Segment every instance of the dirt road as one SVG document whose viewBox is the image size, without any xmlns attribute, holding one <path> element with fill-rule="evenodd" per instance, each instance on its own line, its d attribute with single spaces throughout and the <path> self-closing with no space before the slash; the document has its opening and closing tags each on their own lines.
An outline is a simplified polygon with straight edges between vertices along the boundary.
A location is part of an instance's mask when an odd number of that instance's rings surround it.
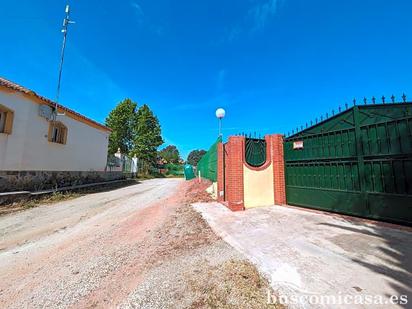
<svg viewBox="0 0 412 309">
<path fill-rule="evenodd" d="M 0 258 L 0 307 L 19 307 L 23 306 L 41 307 L 45 305 L 65 307 L 76 302 L 96 288 L 107 274 L 121 266 L 126 259 L 132 259 L 136 251 L 132 246 L 163 221 L 172 207 L 168 208 L 166 204 L 156 204 L 156 202 L 177 192 L 180 180 L 163 180 L 155 179 L 132 186 L 108 192 L 94 194 L 56 204 L 43 206 L 0 218 L 1 247 Z"/>
<path fill-rule="evenodd" d="M 190 183 L 175 179 L 154 179 L 124 188 L 85 196 L 51 205 L 45 205 L 21 212 L 0 217 L 0 308 L 197 308 L 226 303 L 226 298 L 236 299 L 238 307 L 250 308 L 259 307 L 249 303 L 249 299 L 261 302 L 265 300 L 267 284 L 260 277 L 253 266 L 245 262 L 244 257 L 215 235 L 196 212 L 189 206 L 191 202 L 204 200 L 209 198 L 204 191 L 208 184 L 199 185 L 195 182 Z M 247 298 L 237 294 L 243 289 L 235 284 L 240 284 L 256 296 Z"/>
<path fill-rule="evenodd" d="M 27 242 L 31 242 L 44 236 L 72 227 L 81 222 L 93 218 L 101 223 L 108 220 L 112 223 L 118 223 L 119 218 L 123 219 L 137 211 L 143 209 L 153 202 L 173 194 L 177 189 L 179 183 L 178 179 L 169 181 L 160 179 L 145 181 L 140 184 L 106 192 L 87 195 L 76 199 L 62 202 L 52 205 L 46 205 L 34 208 L 8 216 L 0 217 L 0 250 L 9 249 L 17 245 L 21 245 Z M 86 227 L 91 223 L 88 220 Z"/>
</svg>

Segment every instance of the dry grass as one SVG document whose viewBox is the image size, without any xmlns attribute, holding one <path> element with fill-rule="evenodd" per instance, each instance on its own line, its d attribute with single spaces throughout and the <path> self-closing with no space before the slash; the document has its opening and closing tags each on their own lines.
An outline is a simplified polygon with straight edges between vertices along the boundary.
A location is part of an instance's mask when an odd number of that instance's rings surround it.
<svg viewBox="0 0 412 309">
<path fill-rule="evenodd" d="M 203 268 L 197 277 L 192 278 L 190 285 L 195 292 L 199 295 L 197 300 L 192 304 L 191 308 L 246 308 L 250 309 L 259 308 L 285 308 L 279 304 L 267 304 L 267 292 L 274 293 L 267 280 L 261 276 L 254 265 L 246 261 L 230 260 L 218 266 Z"/>
<path fill-rule="evenodd" d="M 109 183 L 105 185 L 101 185 L 94 187 L 85 188 L 81 189 L 77 189 L 72 191 L 60 191 L 42 195 L 36 196 L 31 196 L 25 199 L 19 200 L 15 202 L 6 203 L 0 206 L 0 216 L 11 213 L 40 206 L 46 204 L 51 204 L 59 202 L 73 199 L 89 194 L 113 190 L 132 185 L 138 183 L 138 179 L 133 179 L 123 182 L 113 183 Z"/>
<path fill-rule="evenodd" d="M 169 292 L 175 300 L 182 298 L 192 298 L 190 308 L 242 308 L 246 309 L 263 308 L 285 308 L 278 304 L 267 304 L 267 293 L 275 294 L 268 282 L 258 271 L 256 267 L 245 259 L 235 258 L 216 265 L 211 264 L 205 260 L 194 267 L 189 265 L 185 272 L 183 282 L 170 283 L 170 286 L 175 286 Z M 200 183 L 195 179 L 186 184 L 185 192 L 180 201 L 181 205 L 154 236 L 157 241 L 157 250 L 152 254 L 151 266 L 160 262 L 166 263 L 179 257 L 194 254 L 199 250 L 205 249 L 221 241 L 202 217 L 189 204 L 196 202 L 207 202 L 211 200 L 210 195 L 204 190 L 211 184 L 205 180 Z"/>
<path fill-rule="evenodd" d="M 77 192 L 73 192 L 67 191 L 65 192 L 54 192 L 50 194 L 44 196 L 40 198 L 34 199 L 24 202 L 23 202 L 21 206 L 27 209 L 35 207 L 38 207 L 39 205 L 56 203 L 62 201 L 70 200 L 85 195 Z"/>
</svg>

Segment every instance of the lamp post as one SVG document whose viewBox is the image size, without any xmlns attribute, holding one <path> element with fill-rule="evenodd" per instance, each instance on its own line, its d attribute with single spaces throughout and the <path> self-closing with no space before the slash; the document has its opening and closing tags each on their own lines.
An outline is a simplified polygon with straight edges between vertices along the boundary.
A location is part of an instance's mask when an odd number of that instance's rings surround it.
<svg viewBox="0 0 412 309">
<path fill-rule="evenodd" d="M 222 135 L 222 120 L 225 116 L 225 110 L 222 108 L 218 108 L 216 111 L 216 117 L 218 118 L 219 128 L 219 137 L 223 136 Z"/>
</svg>

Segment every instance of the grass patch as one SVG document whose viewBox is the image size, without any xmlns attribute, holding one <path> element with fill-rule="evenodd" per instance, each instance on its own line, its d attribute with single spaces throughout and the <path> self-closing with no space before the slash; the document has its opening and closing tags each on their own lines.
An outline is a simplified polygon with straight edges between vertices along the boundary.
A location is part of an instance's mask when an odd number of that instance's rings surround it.
<svg viewBox="0 0 412 309">
<path fill-rule="evenodd" d="M 62 201 L 69 200 L 83 196 L 85 193 L 76 192 L 68 191 L 57 191 L 59 192 L 54 192 L 50 194 L 45 195 L 39 198 L 37 198 L 27 201 L 29 202 L 24 203 L 24 208 L 31 208 L 39 206 L 41 204 L 49 204 L 56 203 Z"/>
<path fill-rule="evenodd" d="M 190 286 L 198 296 L 196 301 L 192 303 L 191 308 L 222 308 L 226 309 L 233 308 L 246 308 L 250 309 L 259 308 L 274 308 L 279 309 L 285 307 L 280 304 L 267 304 L 267 294 L 269 290 L 272 295 L 274 293 L 266 279 L 262 277 L 254 265 L 247 261 L 241 260 L 230 260 L 220 265 L 211 267 L 206 270 L 202 270 L 203 274 L 196 275 L 194 279 L 190 282 Z"/>
<path fill-rule="evenodd" d="M 73 199 L 89 194 L 102 192 L 109 191 L 125 187 L 139 183 L 138 179 L 131 179 L 123 182 L 109 183 L 97 186 L 78 189 L 67 191 L 59 191 L 47 194 L 36 196 L 31 196 L 27 199 L 14 202 L 7 203 L 0 206 L 0 215 L 4 215 L 10 213 L 18 211 L 32 208 L 37 207 L 41 205 L 47 204 L 51 204 L 64 201 Z"/>
</svg>

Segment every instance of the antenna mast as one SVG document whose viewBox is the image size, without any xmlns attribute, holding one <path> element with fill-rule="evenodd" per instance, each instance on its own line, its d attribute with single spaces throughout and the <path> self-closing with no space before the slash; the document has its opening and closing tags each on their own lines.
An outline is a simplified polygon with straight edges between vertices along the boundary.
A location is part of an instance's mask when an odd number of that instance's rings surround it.
<svg viewBox="0 0 412 309">
<path fill-rule="evenodd" d="M 62 71 L 64 59 L 66 43 L 68 29 L 68 25 L 70 24 L 74 24 L 75 22 L 71 20 L 70 19 L 70 9 L 69 4 L 67 4 L 65 10 L 66 15 L 63 21 L 63 27 L 61 31 L 63 34 L 63 40 L 61 52 L 61 56 L 59 70 L 58 81 L 56 93 L 55 104 L 55 116 L 58 116 L 58 104 L 60 92 L 61 83 Z"/>
</svg>

